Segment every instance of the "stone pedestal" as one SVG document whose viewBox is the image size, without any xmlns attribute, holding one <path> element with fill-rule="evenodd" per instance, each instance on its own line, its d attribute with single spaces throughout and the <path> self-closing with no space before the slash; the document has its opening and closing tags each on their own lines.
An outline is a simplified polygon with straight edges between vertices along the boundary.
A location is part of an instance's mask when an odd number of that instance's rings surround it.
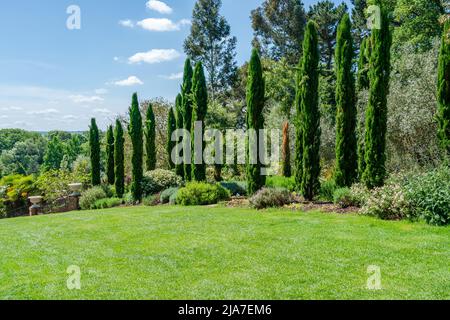
<svg viewBox="0 0 450 320">
<path fill-rule="evenodd" d="M 40 204 L 42 202 L 43 198 L 44 197 L 38 196 L 32 196 L 34 197 L 29 197 L 29 199 L 32 204 L 32 205 L 29 209 L 29 214 L 30 216 L 43 214 L 42 213 L 42 208 Z"/>
<path fill-rule="evenodd" d="M 72 194 L 69 196 L 68 209 L 70 211 L 75 211 L 80 210 L 79 204 L 79 200 L 80 196 L 79 194 Z"/>
</svg>

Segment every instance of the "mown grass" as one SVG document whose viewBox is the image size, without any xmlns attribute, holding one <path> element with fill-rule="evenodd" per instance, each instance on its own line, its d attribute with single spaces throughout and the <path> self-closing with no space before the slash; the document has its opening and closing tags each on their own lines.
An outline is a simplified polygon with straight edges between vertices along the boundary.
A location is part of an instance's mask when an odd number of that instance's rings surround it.
<svg viewBox="0 0 450 320">
<path fill-rule="evenodd" d="M 389 222 L 361 216 L 314 213 L 303 213 L 280 210 L 258 212 L 250 209 L 232 209 L 217 207 L 180 207 L 163 206 L 150 208 L 145 207 L 123 208 L 4 220 L 0 220 L 0 299 L 450 299 L 450 227 L 442 228 L 406 222 Z M 368 265 L 375 265 L 381 267 L 382 291 L 367 290 Z M 68 290 L 66 284 L 68 276 L 66 269 L 74 264 L 81 268 L 81 290 Z"/>
</svg>

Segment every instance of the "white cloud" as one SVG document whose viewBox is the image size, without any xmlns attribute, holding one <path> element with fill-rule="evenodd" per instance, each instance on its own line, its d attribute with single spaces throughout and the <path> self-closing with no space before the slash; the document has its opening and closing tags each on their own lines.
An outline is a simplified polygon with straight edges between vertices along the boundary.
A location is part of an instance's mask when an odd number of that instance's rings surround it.
<svg viewBox="0 0 450 320">
<path fill-rule="evenodd" d="M 146 3 L 146 7 L 150 9 L 158 12 L 162 14 L 171 14 L 173 11 L 171 7 L 170 7 L 165 3 L 161 1 L 155 0 L 151 0 Z"/>
<path fill-rule="evenodd" d="M 70 95 L 69 98 L 70 99 L 74 102 L 77 103 L 86 103 L 103 102 L 104 100 L 104 98 L 98 96 L 94 96 L 76 95 Z"/>
<path fill-rule="evenodd" d="M 184 19 L 176 23 L 169 19 L 163 18 L 148 18 L 137 22 L 137 25 L 146 30 L 150 31 L 163 32 L 172 31 L 176 31 L 180 30 L 180 27 L 185 25 L 190 24 L 190 20 Z"/>
<path fill-rule="evenodd" d="M 132 21 L 128 19 L 129 20 L 121 20 L 120 19 L 119 24 L 124 27 L 133 28 L 134 26 L 134 25 L 133 21 Z"/>
<path fill-rule="evenodd" d="M 14 122 L 14 125 L 20 127 L 28 127 L 32 125 L 31 123 L 23 121 L 18 121 Z"/>
<path fill-rule="evenodd" d="M 2 115 L 1 114 L 0 119 L 6 119 L 10 117 L 6 115 Z"/>
<path fill-rule="evenodd" d="M 119 57 L 116 56 L 112 59 L 117 62 L 118 60 L 119 62 Z"/>
<path fill-rule="evenodd" d="M 150 64 L 165 62 L 173 60 L 179 58 L 181 55 L 177 50 L 173 49 L 153 49 L 149 51 L 137 53 L 128 59 L 129 63 L 132 64 L 144 62 Z"/>
<path fill-rule="evenodd" d="M 137 77 L 135 76 L 131 76 L 126 79 L 114 82 L 115 85 L 118 86 L 128 86 L 141 85 L 145 84 Z"/>
<path fill-rule="evenodd" d="M 165 75 L 159 76 L 162 78 L 169 80 L 177 80 L 182 79 L 183 75 L 183 72 L 179 72 L 181 73 L 173 73 L 169 75 Z"/>
<path fill-rule="evenodd" d="M 103 114 L 108 114 L 112 112 L 108 109 L 104 108 L 97 108 L 93 110 L 94 113 Z"/>
<path fill-rule="evenodd" d="M 66 120 L 75 120 L 79 119 L 79 117 L 72 115 L 67 115 L 63 116 L 63 119 Z"/>
<path fill-rule="evenodd" d="M 4 107 L 0 109 L 2 111 L 20 111 L 24 109 L 21 107 L 11 106 L 9 107 Z"/>
<path fill-rule="evenodd" d="M 52 108 L 50 109 L 39 110 L 27 112 L 28 115 L 48 115 L 55 114 L 59 113 L 59 111 L 55 109 Z"/>
</svg>

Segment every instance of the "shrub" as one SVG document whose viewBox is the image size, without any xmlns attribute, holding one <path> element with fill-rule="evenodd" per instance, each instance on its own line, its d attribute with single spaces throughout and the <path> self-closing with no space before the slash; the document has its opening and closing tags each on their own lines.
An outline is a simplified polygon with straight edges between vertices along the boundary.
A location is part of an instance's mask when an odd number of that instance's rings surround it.
<svg viewBox="0 0 450 320">
<path fill-rule="evenodd" d="M 129 192 L 125 194 L 123 198 L 123 203 L 124 201 L 125 205 L 130 206 L 137 204 L 136 203 L 131 192 Z"/>
<path fill-rule="evenodd" d="M 361 183 L 356 183 L 358 184 L 354 184 L 351 188 L 351 191 L 354 204 L 354 206 L 361 207 L 363 207 L 367 202 L 368 197 L 370 196 L 370 192 L 365 185 Z"/>
<path fill-rule="evenodd" d="M 289 204 L 293 202 L 293 198 L 291 193 L 287 189 L 273 188 L 264 188 L 259 191 L 252 197 L 250 198 L 250 202 L 251 206 L 257 209 L 261 209 L 275 207 L 281 207 L 285 205 Z"/>
<path fill-rule="evenodd" d="M 228 190 L 232 196 L 243 196 L 247 195 L 247 184 L 244 182 L 237 182 L 231 181 L 229 182 L 220 182 L 220 185 L 224 188 Z"/>
<path fill-rule="evenodd" d="M 162 192 L 160 197 L 160 201 L 162 204 L 166 204 L 170 202 L 170 197 L 171 199 L 172 195 L 177 193 L 179 189 L 180 188 L 171 188 L 167 189 Z"/>
<path fill-rule="evenodd" d="M 173 187 L 179 187 L 182 182 L 181 178 L 171 171 L 158 169 L 153 171 L 149 171 L 145 173 L 143 178 L 142 185 L 144 195 L 150 195 L 159 193 L 166 189 Z"/>
<path fill-rule="evenodd" d="M 406 196 L 412 207 L 413 215 L 417 217 L 423 217 L 429 224 L 442 226 L 450 223 L 450 168 L 446 167 L 443 167 L 427 173 L 410 177 L 404 188 Z"/>
<path fill-rule="evenodd" d="M 330 201 L 330 202 L 334 201 L 334 194 L 337 188 L 337 187 L 334 180 L 331 179 L 326 181 L 321 184 L 320 195 L 320 196 L 323 200 Z"/>
<path fill-rule="evenodd" d="M 281 188 L 289 190 L 291 192 L 295 191 L 295 177 L 291 177 L 273 176 L 269 176 L 266 180 L 266 186 L 270 188 Z"/>
<path fill-rule="evenodd" d="M 143 205 L 146 206 L 155 206 L 159 204 L 159 199 L 160 199 L 159 195 L 148 195 L 150 196 L 146 196 L 143 200 Z"/>
<path fill-rule="evenodd" d="M 212 184 L 197 182 L 192 182 L 185 187 L 180 189 L 177 194 L 176 203 L 186 206 L 193 205 L 206 205 L 215 204 L 221 201 L 227 200 L 231 197 L 229 191 L 224 188 L 219 184 Z"/>
<path fill-rule="evenodd" d="M 353 206 L 357 206 L 351 190 L 350 188 L 340 188 L 335 190 L 334 194 L 333 199 L 334 204 L 338 205 L 342 208 L 347 208 Z"/>
<path fill-rule="evenodd" d="M 403 190 L 400 184 L 388 184 L 380 188 L 376 188 L 372 190 L 362 210 L 362 213 L 368 215 L 378 217 L 385 220 L 395 220 L 407 218 L 412 218 L 411 206 L 406 198 Z"/>
<path fill-rule="evenodd" d="M 122 199 L 118 198 L 103 198 L 105 199 L 100 199 L 95 202 L 91 207 L 92 210 L 100 209 L 104 209 L 116 207 L 120 206 L 122 203 Z"/>
<path fill-rule="evenodd" d="M 82 196 L 80 198 L 79 203 L 82 210 L 88 210 L 92 208 L 96 201 L 102 199 L 107 198 L 107 196 L 105 192 L 102 187 L 98 186 L 99 187 L 94 187 L 83 192 Z"/>
<path fill-rule="evenodd" d="M 169 200 L 169 204 L 172 205 L 178 204 L 177 203 L 178 192 L 180 190 L 177 190 L 177 192 L 176 192 L 170 196 Z"/>
</svg>

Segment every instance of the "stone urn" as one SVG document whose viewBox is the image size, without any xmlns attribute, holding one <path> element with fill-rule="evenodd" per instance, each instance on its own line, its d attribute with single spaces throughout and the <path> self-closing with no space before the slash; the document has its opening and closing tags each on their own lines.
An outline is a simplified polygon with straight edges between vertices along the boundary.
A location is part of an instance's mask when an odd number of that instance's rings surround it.
<svg viewBox="0 0 450 320">
<path fill-rule="evenodd" d="M 43 198 L 42 196 L 32 196 L 28 198 L 32 205 L 31 206 L 29 209 L 29 212 L 30 216 L 43 214 L 42 213 L 42 207 L 41 205 Z"/>
<path fill-rule="evenodd" d="M 79 204 L 79 199 L 81 195 L 82 183 L 73 183 L 68 185 L 70 189 L 71 193 L 72 192 L 69 197 L 69 205 L 68 210 L 71 211 L 78 210 L 80 209 Z"/>
<path fill-rule="evenodd" d="M 75 196 L 79 197 L 81 195 L 82 183 L 73 183 L 68 185 L 70 189 L 71 193 L 71 196 Z"/>
</svg>

